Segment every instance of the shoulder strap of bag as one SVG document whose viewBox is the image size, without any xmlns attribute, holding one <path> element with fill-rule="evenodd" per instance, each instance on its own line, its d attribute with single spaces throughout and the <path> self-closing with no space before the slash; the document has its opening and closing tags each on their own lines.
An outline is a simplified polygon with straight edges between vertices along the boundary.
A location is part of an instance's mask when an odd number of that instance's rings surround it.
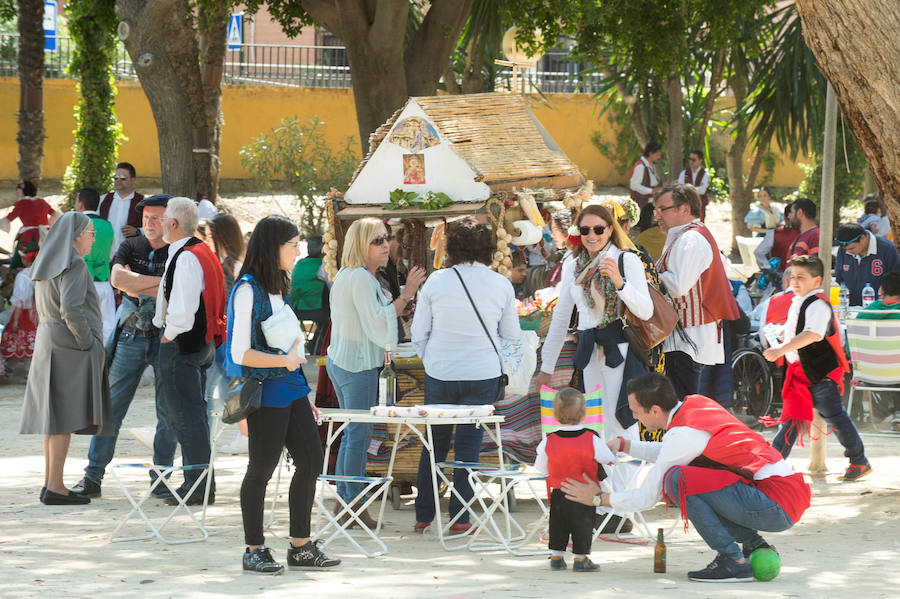
<svg viewBox="0 0 900 599">
<path fill-rule="evenodd" d="M 453 271 L 459 279 L 462 286 L 478 319 L 492 346 L 499 359 L 501 367 L 501 373 L 503 372 L 504 366 L 502 358 L 492 336 L 488 330 L 460 274 L 456 268 L 452 268 Z"/>
</svg>

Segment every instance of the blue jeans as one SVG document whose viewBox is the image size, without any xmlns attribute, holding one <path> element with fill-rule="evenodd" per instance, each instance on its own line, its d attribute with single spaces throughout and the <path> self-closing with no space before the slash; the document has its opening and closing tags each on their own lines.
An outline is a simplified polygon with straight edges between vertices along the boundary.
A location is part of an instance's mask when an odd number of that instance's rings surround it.
<svg viewBox="0 0 900 599">
<path fill-rule="evenodd" d="M 224 342 L 215 352 L 214 362 L 208 369 L 206 375 L 206 383 L 205 398 L 207 409 L 207 414 L 211 432 L 212 433 L 214 422 L 213 412 L 218 412 L 220 417 L 224 407 L 226 388 L 230 378 L 225 375 L 224 368 L 224 362 L 226 347 Z"/>
<path fill-rule="evenodd" d="M 426 374 L 425 387 L 425 404 L 483 405 L 492 403 L 496 397 L 500 378 L 468 381 L 444 381 L 433 378 Z M 445 425 L 432 427 L 434 458 L 436 463 L 445 460 L 449 451 L 452 434 L 453 438 L 454 456 L 456 461 L 475 462 L 479 459 L 483 434 L 483 428 L 473 424 Z M 415 501 L 416 518 L 418 522 L 431 522 L 435 516 L 434 493 L 430 460 L 427 450 L 423 449 L 420 458 L 417 480 L 417 495 Z M 466 469 L 456 468 L 453 474 L 453 485 L 462 498 L 468 501 L 473 494 Z M 455 494 L 451 494 L 449 509 L 451 519 L 461 510 L 462 504 Z M 468 523 L 470 514 L 466 513 L 460 516 L 457 523 Z"/>
<path fill-rule="evenodd" d="M 755 487 L 741 482 L 736 482 L 717 491 L 688 495 L 686 501 L 686 511 L 689 520 L 710 548 L 738 561 L 744 557 L 739 543 L 750 549 L 758 547 L 764 541 L 757 531 L 778 532 L 786 530 L 794 524 L 781 507 Z M 684 481 L 680 467 L 674 467 L 666 473 L 664 483 L 667 495 L 677 504 Z"/>
<path fill-rule="evenodd" d="M 155 378 L 155 399 L 157 422 L 154 443 L 153 463 L 160 465 L 172 465 L 176 448 L 176 439 L 175 432 L 169 424 L 168 411 L 162 392 L 158 359 L 159 337 L 147 337 L 137 334 L 133 329 L 125 328 L 120 332 L 109 374 L 111 401 L 114 418 L 114 428 L 111 434 L 92 436 L 88 456 L 89 463 L 85 470 L 85 477 L 99 483 L 102 481 L 106 467 L 111 461 L 114 455 L 119 431 L 135 393 L 143 372 L 148 365 L 153 366 Z"/>
<path fill-rule="evenodd" d="M 378 377 L 378 369 L 372 369 L 356 372 L 351 372 L 338 367 L 329 357 L 326 362 L 326 370 L 335 389 L 340 408 L 344 409 L 367 410 L 377 402 Z M 367 454 L 372 435 L 373 425 L 368 423 L 349 423 L 343 431 L 335 468 L 335 474 L 341 476 L 366 476 Z M 338 482 L 337 487 L 338 494 L 346 501 L 350 501 L 365 488 L 363 483 Z"/>
<path fill-rule="evenodd" d="M 868 461 L 865 455 L 863 443 L 856 427 L 847 413 L 843 403 L 839 388 L 832 379 L 827 378 L 810 386 L 814 408 L 818 411 L 828 424 L 829 428 L 833 428 L 837 439 L 845 449 L 844 454 L 850 461 L 851 465 L 867 465 Z M 772 443 L 773 447 L 780 451 L 785 458 L 789 456 L 797 435 L 797 427 L 790 427 L 790 422 L 781 425 Z"/>
<path fill-rule="evenodd" d="M 724 340 L 724 364 L 705 365 L 700 372 L 698 390 L 699 394 L 713 399 L 723 407 L 728 408 L 733 406 L 734 390 L 734 383 L 732 367 L 732 355 L 730 339 L 730 327 L 734 325 L 729 321 L 723 320 L 721 333 Z"/>
<path fill-rule="evenodd" d="M 162 381 L 163 394 L 168 408 L 170 423 L 182 448 L 183 465 L 208 464 L 210 459 L 210 439 L 205 397 L 206 371 L 213 362 L 215 348 L 212 341 L 198 351 L 190 354 L 181 354 L 175 341 L 168 343 L 159 343 L 159 375 Z M 185 485 L 181 488 L 187 490 L 203 472 L 199 470 L 184 470 Z M 213 479 L 210 483 L 210 491 L 214 492 L 215 484 Z"/>
</svg>

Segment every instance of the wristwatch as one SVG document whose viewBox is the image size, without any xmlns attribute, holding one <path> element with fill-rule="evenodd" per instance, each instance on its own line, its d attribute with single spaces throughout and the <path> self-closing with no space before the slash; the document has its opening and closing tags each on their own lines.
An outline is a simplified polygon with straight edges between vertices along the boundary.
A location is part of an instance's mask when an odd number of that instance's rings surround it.
<svg viewBox="0 0 900 599">
<path fill-rule="evenodd" d="M 602 501 L 603 491 L 592 498 L 592 502 L 593 506 L 597 507 L 601 507 L 602 505 Z"/>
</svg>

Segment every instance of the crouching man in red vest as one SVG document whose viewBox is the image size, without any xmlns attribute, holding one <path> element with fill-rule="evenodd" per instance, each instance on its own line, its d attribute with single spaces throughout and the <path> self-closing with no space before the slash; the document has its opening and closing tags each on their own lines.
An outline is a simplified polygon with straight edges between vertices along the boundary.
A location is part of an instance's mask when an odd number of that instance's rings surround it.
<svg viewBox="0 0 900 599">
<path fill-rule="evenodd" d="M 754 580 L 748 557 L 756 549 L 770 547 L 757 531 L 780 532 L 793 526 L 810 505 L 811 490 L 801 474 L 795 473 L 778 452 L 758 433 L 751 430 L 713 400 L 699 395 L 690 395 L 679 401 L 669 380 L 659 373 L 649 373 L 629 381 L 627 388 L 629 405 L 635 418 L 650 430 L 666 430 L 661 442 L 648 442 L 619 438 L 610 441 L 610 449 L 626 452 L 635 457 L 655 462 L 640 488 L 604 494 L 595 483 L 569 479 L 562 484 L 562 490 L 570 500 L 626 511 L 650 509 L 662 496 L 681 508 L 682 516 L 694 526 L 704 540 L 718 555 L 706 568 L 688 573 L 688 579 L 701 582 L 733 582 Z"/>
</svg>

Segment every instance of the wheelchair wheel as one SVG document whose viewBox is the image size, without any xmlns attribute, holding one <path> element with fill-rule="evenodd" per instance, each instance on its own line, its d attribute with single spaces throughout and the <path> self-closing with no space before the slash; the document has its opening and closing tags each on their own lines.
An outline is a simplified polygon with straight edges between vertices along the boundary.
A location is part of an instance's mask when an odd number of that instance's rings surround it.
<svg viewBox="0 0 900 599">
<path fill-rule="evenodd" d="M 734 387 L 734 402 L 733 407 L 735 412 L 758 418 L 767 414 L 771 405 L 773 390 L 772 377 L 769 362 L 758 352 L 751 350 L 740 350 L 733 356 L 732 364 Z"/>
</svg>

